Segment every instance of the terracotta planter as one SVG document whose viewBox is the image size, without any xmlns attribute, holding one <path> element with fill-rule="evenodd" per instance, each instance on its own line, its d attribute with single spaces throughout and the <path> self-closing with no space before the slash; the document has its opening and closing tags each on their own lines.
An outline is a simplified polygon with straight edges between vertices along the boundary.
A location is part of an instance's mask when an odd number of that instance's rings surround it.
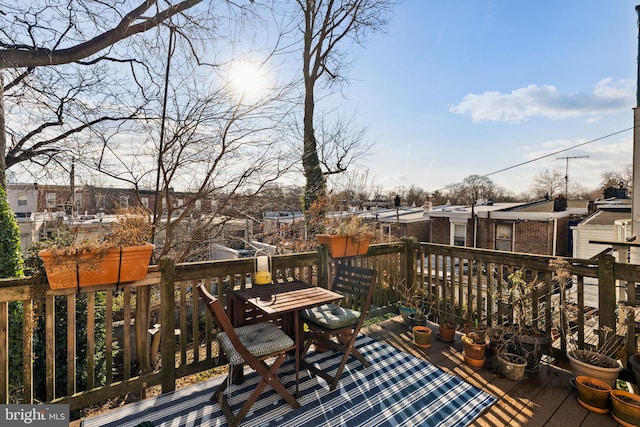
<svg viewBox="0 0 640 427">
<path fill-rule="evenodd" d="M 473 338 L 469 334 L 462 337 L 463 350 L 466 357 L 473 359 L 480 360 L 484 360 L 487 346 L 487 342 L 479 344 L 481 343 L 474 342 Z"/>
<path fill-rule="evenodd" d="M 444 326 L 440 325 L 439 328 L 438 338 L 443 341 L 446 342 L 453 342 L 455 338 L 455 334 L 456 328 L 442 327 Z"/>
<path fill-rule="evenodd" d="M 501 374 L 508 378 L 508 379 L 518 381 L 524 378 L 527 363 L 524 358 L 518 355 L 510 353 L 502 353 L 498 355 L 498 362 L 500 369 Z"/>
<path fill-rule="evenodd" d="M 606 383 L 598 379 L 586 376 L 576 376 L 576 382 L 578 393 L 578 400 L 581 405 L 586 408 L 597 413 L 608 413 L 610 410 L 610 395 L 611 387 Z"/>
<path fill-rule="evenodd" d="M 624 426 L 640 426 L 640 396 L 638 395 L 617 389 L 610 392 L 612 407 L 612 416 L 618 423 Z"/>
<path fill-rule="evenodd" d="M 431 347 L 431 338 L 432 332 L 430 328 L 426 326 L 414 326 L 413 328 L 414 344 L 421 348 L 426 349 Z"/>
<path fill-rule="evenodd" d="M 481 368 L 485 365 L 486 358 L 484 357 L 481 359 L 477 359 L 468 357 L 467 355 L 463 353 L 464 357 L 466 363 L 475 368 Z"/>
<path fill-rule="evenodd" d="M 42 250 L 37 254 L 43 261 L 50 289 L 60 289 L 107 284 L 115 284 L 140 280 L 146 277 L 151 256 L 154 246 L 150 244 L 140 246 L 132 246 L 109 250 L 105 256 L 95 259 L 95 254 L 87 253 L 79 255 L 76 260 L 76 255 L 62 256 L 55 255 L 49 250 Z"/>
<path fill-rule="evenodd" d="M 356 241 L 352 236 L 332 235 L 324 234 L 317 234 L 316 237 L 318 243 L 327 247 L 329 255 L 333 258 L 339 258 L 363 255 L 367 253 L 370 240 L 369 236 L 360 238 Z"/>
<path fill-rule="evenodd" d="M 575 350 L 567 352 L 567 354 L 572 370 L 576 376 L 582 375 L 598 379 L 608 384 L 611 388 L 615 388 L 615 382 L 619 373 L 623 368 L 621 363 L 611 358 L 605 358 L 611 367 L 606 367 L 598 366 L 581 361 L 577 356 L 583 354 L 586 350 Z"/>
</svg>

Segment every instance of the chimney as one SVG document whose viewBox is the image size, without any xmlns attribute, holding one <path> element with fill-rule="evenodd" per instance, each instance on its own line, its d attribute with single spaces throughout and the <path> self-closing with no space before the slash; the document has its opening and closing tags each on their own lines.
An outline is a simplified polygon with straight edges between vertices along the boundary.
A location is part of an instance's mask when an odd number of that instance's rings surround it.
<svg viewBox="0 0 640 427">
<path fill-rule="evenodd" d="M 567 202 L 566 198 L 562 195 L 559 195 L 554 201 L 553 213 L 554 212 L 558 212 L 565 211 L 567 208 Z"/>
</svg>

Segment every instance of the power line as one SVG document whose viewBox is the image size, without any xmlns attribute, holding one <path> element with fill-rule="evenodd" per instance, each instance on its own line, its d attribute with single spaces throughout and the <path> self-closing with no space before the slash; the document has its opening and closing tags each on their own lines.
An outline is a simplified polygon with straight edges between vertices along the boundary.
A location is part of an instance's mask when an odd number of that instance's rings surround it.
<svg viewBox="0 0 640 427">
<path fill-rule="evenodd" d="M 579 144 L 541 156 L 537 158 L 527 161 L 511 166 L 483 175 L 483 177 L 487 177 L 493 175 L 525 165 L 531 163 L 535 162 L 539 160 L 553 156 L 582 146 L 605 139 L 630 130 L 634 129 L 634 127 L 630 127 L 625 129 Z"/>
</svg>

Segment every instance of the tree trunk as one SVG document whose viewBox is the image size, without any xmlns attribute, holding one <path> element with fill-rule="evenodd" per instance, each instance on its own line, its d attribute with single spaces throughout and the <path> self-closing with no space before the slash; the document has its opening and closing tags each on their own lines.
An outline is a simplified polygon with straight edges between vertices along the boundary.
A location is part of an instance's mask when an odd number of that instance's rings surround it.
<svg viewBox="0 0 640 427">
<path fill-rule="evenodd" d="M 5 120 L 4 97 L 4 83 L 3 79 L 4 77 L 3 73 L 0 73 L 0 186 L 6 190 L 6 139 Z"/>
<path fill-rule="evenodd" d="M 307 211 L 315 200 L 325 195 L 326 191 L 326 182 L 321 168 L 317 151 L 317 145 L 314 128 L 314 110 L 315 106 L 314 93 L 314 89 L 315 83 L 318 77 L 318 65 L 313 62 L 312 53 L 314 33 L 313 16 L 315 12 L 313 5 L 308 2 L 305 11 L 305 26 L 303 60 L 303 72 L 305 88 L 304 113 L 303 124 L 303 137 L 304 141 L 302 162 L 304 174 L 306 179 L 303 210 Z M 320 46 L 315 48 L 320 51 Z M 311 233 L 315 230 L 309 230 Z"/>
</svg>

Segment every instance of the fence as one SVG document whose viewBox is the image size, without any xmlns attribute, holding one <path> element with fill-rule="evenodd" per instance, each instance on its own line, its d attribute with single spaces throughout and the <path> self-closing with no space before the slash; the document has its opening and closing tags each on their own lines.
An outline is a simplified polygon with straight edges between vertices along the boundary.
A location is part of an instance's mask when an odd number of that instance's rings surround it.
<svg viewBox="0 0 640 427">
<path fill-rule="evenodd" d="M 253 260 L 247 259 L 175 264 L 171 259 L 162 259 L 158 266 L 152 266 L 146 279 L 126 285 L 85 288 L 78 294 L 75 289 L 54 291 L 43 288 L 33 278 L 0 280 L 0 339 L 5 345 L 0 346 L 1 381 L 0 398 L 1 403 L 30 403 L 42 401 L 68 404 L 76 411 L 129 393 L 144 398 L 149 387 L 160 385 L 163 392 L 174 390 L 180 378 L 219 367 L 224 361 L 218 357 L 214 326 L 194 290 L 197 284 L 206 283 L 218 298 L 225 299 L 229 291 L 243 288 L 252 282 Z M 507 277 L 512 272 L 521 269 L 542 284 L 532 295 L 535 324 L 557 337 L 557 323 L 560 318 L 558 284 L 551 257 L 483 250 L 417 242 L 411 238 L 399 242 L 369 246 L 368 255 L 347 261 L 379 270 L 378 281 L 372 307 L 395 311 L 398 301 L 395 285 L 404 281 L 419 284 L 425 291 L 425 302 L 434 317 L 455 316 L 460 322 L 478 320 L 490 325 L 511 321 L 508 298 L 511 284 Z M 624 319 L 616 299 L 616 285 L 628 283 L 631 301 L 635 301 L 635 284 L 640 281 L 640 266 L 617 263 L 609 254 L 597 260 L 568 259 L 572 282 L 572 303 L 583 316 L 576 318 L 579 341 L 583 346 L 587 339 L 584 332 L 589 316 L 598 316 L 600 326 L 609 325 L 629 338 L 628 352 L 635 351 L 635 315 Z M 326 288 L 332 273 L 332 261 L 321 246 L 317 251 L 272 257 L 274 279 L 294 277 Z M 597 281 L 597 311 L 584 304 L 585 289 Z M 566 348 L 566 338 L 561 333 L 551 354 L 563 359 Z"/>
</svg>

